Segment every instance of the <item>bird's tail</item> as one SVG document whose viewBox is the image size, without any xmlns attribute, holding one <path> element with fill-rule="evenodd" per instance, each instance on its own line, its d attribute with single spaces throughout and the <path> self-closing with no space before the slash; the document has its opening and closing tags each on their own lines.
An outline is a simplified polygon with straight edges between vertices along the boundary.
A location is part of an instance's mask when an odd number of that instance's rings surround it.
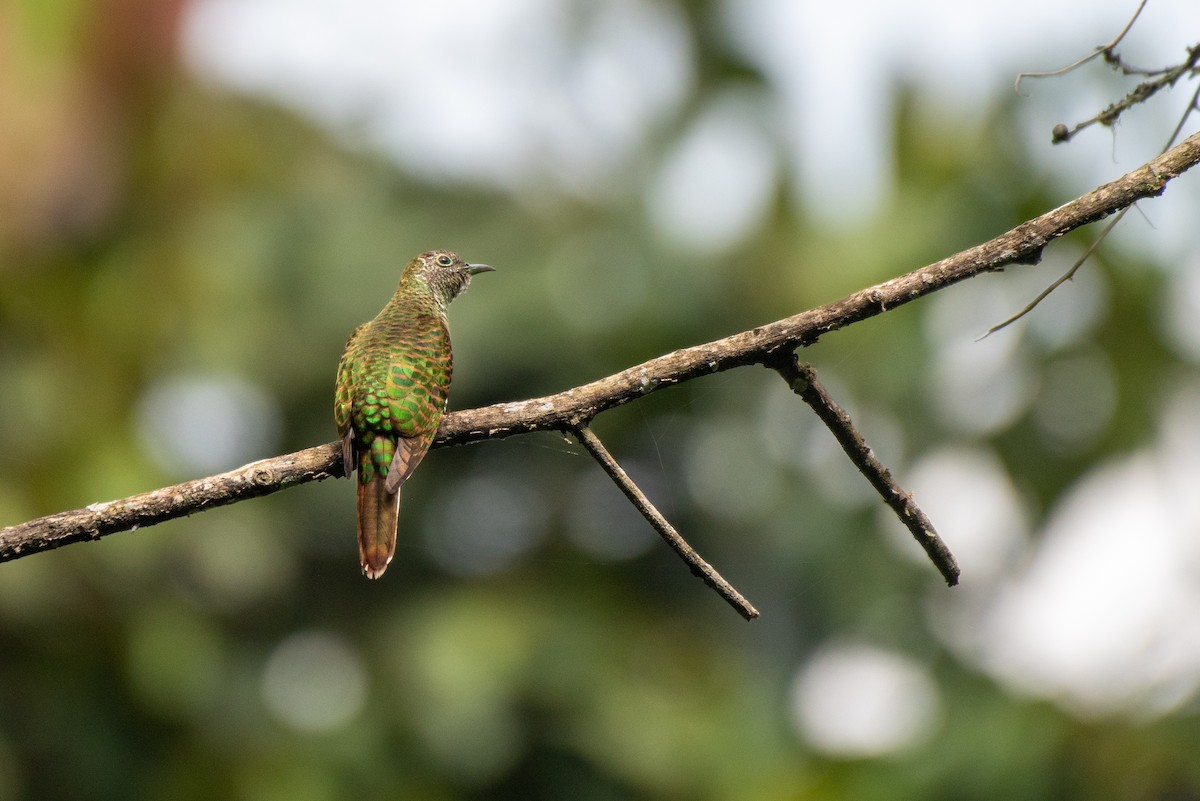
<svg viewBox="0 0 1200 801">
<path fill-rule="evenodd" d="M 398 519 L 401 496 L 399 489 L 394 493 L 389 493 L 381 476 L 375 476 L 366 482 L 357 481 L 357 520 L 360 560 L 363 572 L 368 578 L 375 579 L 382 575 L 393 557 L 396 545 Z"/>
</svg>

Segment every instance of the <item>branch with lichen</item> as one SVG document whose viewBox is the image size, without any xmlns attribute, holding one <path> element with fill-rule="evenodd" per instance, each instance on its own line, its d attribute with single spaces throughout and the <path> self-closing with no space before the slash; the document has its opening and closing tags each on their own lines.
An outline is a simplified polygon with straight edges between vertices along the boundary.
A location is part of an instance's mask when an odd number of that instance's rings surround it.
<svg viewBox="0 0 1200 801">
<path fill-rule="evenodd" d="M 1016 77 L 1014 87 L 1019 93 L 1024 78 L 1058 77 L 1073 71 L 1098 58 L 1102 58 L 1111 68 L 1127 76 L 1141 76 L 1148 79 L 1129 90 L 1123 98 L 1114 102 L 1092 117 L 1077 123 L 1073 128 L 1059 122 L 1052 130 L 1052 142 L 1056 144 L 1067 142 L 1081 131 L 1095 124 L 1113 127 L 1125 112 L 1151 99 L 1163 90 L 1172 88 L 1182 78 L 1200 76 L 1200 43 L 1187 48 L 1187 56 L 1180 63 L 1159 69 L 1145 69 L 1132 66 L 1123 59 L 1116 49 L 1133 27 L 1147 4 L 1147 0 L 1141 0 L 1135 12 L 1120 32 L 1107 44 L 1099 45 L 1086 55 L 1066 66 L 1055 70 L 1021 72 Z M 1196 106 L 1194 99 L 1184 117 Z"/>
<path fill-rule="evenodd" d="M 1172 88 L 1183 76 L 1196 77 L 1200 72 L 1200 43 L 1187 49 L 1187 56 L 1181 63 L 1156 71 L 1140 70 L 1129 66 L 1113 51 L 1106 51 L 1106 61 L 1126 75 L 1140 74 L 1154 76 L 1130 89 L 1123 98 L 1114 102 L 1092 117 L 1082 121 L 1069 128 L 1061 122 L 1052 129 L 1052 141 L 1056 144 L 1067 142 L 1081 131 L 1095 124 L 1113 127 L 1125 112 L 1149 100 L 1163 90 Z"/>
<path fill-rule="evenodd" d="M 1148 163 L 1065 204 L 974 247 L 830 303 L 714 341 L 677 350 L 593 382 L 547 396 L 450 413 L 443 419 L 434 448 L 549 430 L 575 435 L 588 447 L 588 424 L 600 413 L 693 378 L 744 366 L 759 365 L 787 373 L 787 357 L 798 348 L 813 345 L 824 335 L 885 312 L 977 275 L 1039 262 L 1046 247 L 1060 236 L 1130 207 L 1136 201 L 1160 195 L 1170 181 L 1200 162 L 1200 134 L 1196 134 Z M 330 443 L 259 461 L 239 469 L 126 498 L 50 515 L 0 530 L 0 563 L 122 531 L 130 531 L 311 481 L 343 475 L 340 443 Z M 720 574 L 699 570 L 712 585 Z M 939 565 L 949 581 L 946 561 Z"/>
</svg>

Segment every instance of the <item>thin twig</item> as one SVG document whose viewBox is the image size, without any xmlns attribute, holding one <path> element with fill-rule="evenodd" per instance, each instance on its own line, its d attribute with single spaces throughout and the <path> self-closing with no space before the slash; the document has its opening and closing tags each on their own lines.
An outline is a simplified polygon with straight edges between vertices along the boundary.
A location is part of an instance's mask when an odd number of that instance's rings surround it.
<svg viewBox="0 0 1200 801">
<path fill-rule="evenodd" d="M 812 409 L 832 433 L 848 457 L 912 534 L 950 586 L 958 584 L 960 570 L 952 553 L 938 534 L 927 516 L 917 505 L 910 494 L 903 490 L 879 461 L 854 425 L 848 413 L 836 403 L 816 378 L 815 370 L 808 364 L 800 363 L 795 354 L 774 360 L 769 364 Z"/>
<path fill-rule="evenodd" d="M 630 501 L 667 543 L 687 564 L 693 574 L 699 577 L 731 605 L 748 621 L 759 617 L 759 612 L 707 562 L 701 557 L 671 525 L 621 467 L 587 425 L 574 428 L 573 433 Z"/>
<path fill-rule="evenodd" d="M 1143 10 L 1148 0 L 1141 0 L 1140 4 L 1130 20 L 1115 38 L 1107 44 L 1098 46 L 1089 54 L 1062 68 L 1050 71 L 1034 71 L 1018 73 L 1014 83 L 1014 90 L 1019 92 L 1022 79 L 1026 77 L 1034 78 L 1051 77 L 1065 74 L 1101 55 L 1109 52 L 1118 45 L 1131 29 Z"/>
<path fill-rule="evenodd" d="M 1019 320 L 1031 312 L 1061 285 L 1066 282 L 1073 279 L 1076 273 L 1098 248 L 1107 236 L 1123 218 L 1132 206 L 1123 209 L 1119 212 L 1106 224 L 1093 242 L 1087 247 L 1083 253 L 1066 272 L 1049 285 L 1022 309 L 1003 321 L 991 327 L 977 339 L 981 340 L 1005 328 Z"/>
<path fill-rule="evenodd" d="M 711 342 L 677 350 L 593 382 L 547 396 L 450 413 L 443 418 L 434 448 L 547 430 L 568 430 L 591 421 L 596 415 L 654 392 L 698 377 L 764 361 L 772 355 L 815 343 L 825 334 L 894 309 L 956 283 L 1013 265 L 1038 263 L 1046 246 L 1058 237 L 1125 208 L 1136 201 L 1161 194 L 1170 181 L 1200 162 L 1200 134 L 1194 134 L 1172 150 L 1119 178 L 992 239 L 934 263 L 830 303 Z M 306 482 L 343 475 L 340 443 L 334 442 L 264 460 L 235 471 L 88 508 L 54 514 L 0 529 L 0 562 L 121 531 L 131 530 L 256 495 L 263 495 Z M 243 492 L 240 472 L 255 469 L 254 492 Z"/>
</svg>

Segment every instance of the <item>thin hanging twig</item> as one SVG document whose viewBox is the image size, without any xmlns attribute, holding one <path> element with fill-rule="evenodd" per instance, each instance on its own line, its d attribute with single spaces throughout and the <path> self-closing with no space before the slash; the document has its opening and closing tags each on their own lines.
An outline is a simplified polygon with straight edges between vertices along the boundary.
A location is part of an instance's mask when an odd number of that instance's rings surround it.
<svg viewBox="0 0 1200 801">
<path fill-rule="evenodd" d="M 573 433 L 630 501 L 675 552 L 687 563 L 693 574 L 699 577 L 731 605 L 748 621 L 759 617 L 759 611 L 751 604 L 687 543 L 655 507 L 612 456 L 591 429 L 585 425 L 574 429 Z"/>
<path fill-rule="evenodd" d="M 1088 246 L 1084 252 L 1065 273 L 1049 285 L 1022 309 L 1003 321 L 991 327 L 977 339 L 981 340 L 1021 319 L 1032 311 L 1061 285 L 1066 282 L 1073 279 L 1076 273 L 1098 248 L 1107 236 L 1133 206 L 1129 206 L 1118 212 L 1101 230 L 1094 241 Z"/>
<path fill-rule="evenodd" d="M 1021 81 L 1027 77 L 1034 78 L 1051 77 L 1065 74 L 1092 60 L 1098 56 L 1108 53 L 1119 44 L 1132 28 L 1149 0 L 1141 0 L 1140 4 L 1130 20 L 1115 38 L 1107 44 L 1098 46 L 1089 54 L 1062 68 L 1050 71 L 1033 71 L 1018 73 L 1014 83 L 1014 90 L 1019 92 Z"/>
<path fill-rule="evenodd" d="M 876 457 L 854 425 L 848 413 L 836 403 L 816 378 L 815 370 L 808 364 L 800 363 L 795 353 L 769 364 L 813 410 L 835 437 L 851 461 L 867 479 L 923 548 L 948 585 L 953 587 L 958 582 L 960 571 L 954 556 L 934 528 L 932 523 L 909 494 L 902 489 Z"/>
</svg>

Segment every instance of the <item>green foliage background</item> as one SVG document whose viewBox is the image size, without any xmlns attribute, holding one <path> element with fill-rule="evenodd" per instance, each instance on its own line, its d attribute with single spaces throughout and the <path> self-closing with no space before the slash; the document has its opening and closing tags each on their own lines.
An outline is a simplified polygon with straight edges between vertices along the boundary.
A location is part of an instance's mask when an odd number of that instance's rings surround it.
<svg viewBox="0 0 1200 801">
<path fill-rule="evenodd" d="M 1194 704 L 1152 723 L 1075 718 L 1053 703 L 1018 696 L 951 652 L 930 629 L 927 605 L 956 601 L 927 566 L 906 557 L 851 471 L 818 481 L 825 464 L 785 449 L 819 441 L 820 431 L 776 376 L 746 368 L 669 390 L 600 417 L 596 429 L 676 524 L 765 614 L 748 626 L 659 545 L 578 446 L 547 434 L 434 452 L 407 488 L 400 551 L 383 581 L 365 582 L 356 571 L 351 487 L 336 480 L 0 566 L 0 799 L 591 799 L 1200 798 Z M 123 61 L 95 55 L 130 52 L 83 3 L 23 3 L 4 7 L 8 50 L 5 221 L 0 227 L 0 523 L 8 524 L 202 475 L 160 456 L 143 406 L 157 386 L 234 386 L 260 412 L 246 461 L 332 440 L 332 374 L 348 332 L 382 305 L 409 255 L 437 245 L 498 266 L 451 310 L 457 358 L 453 408 L 530 397 L 582 383 L 683 345 L 723 336 L 841 296 L 987 238 L 1090 187 L 1064 187 L 1030 172 L 1029 135 L 1004 86 L 984 120 L 933 113 L 916 87 L 897 86 L 892 200 L 854 231 L 821 226 L 782 188 L 755 233 L 732 253 L 696 257 L 663 243 L 644 216 L 645 180 L 713 92 L 763 79 L 714 42 L 707 5 L 686 6 L 699 61 L 693 99 L 647 150 L 618 197 L 528 199 L 465 185 L 430 185 L 377 156 L 342 146 L 292 113 L 202 85 L 172 66 L 169 32 Z M 1117 410 L 1085 444 L 1052 443 L 1028 412 L 996 430 L 965 436 L 930 405 L 932 302 L 972 304 L 994 289 L 1017 301 L 1053 275 L 983 277 L 986 288 L 916 304 L 828 337 L 807 353 L 899 476 L 922 454 L 960 440 L 992 450 L 1039 518 L 1080 475 L 1151 436 L 1161 394 L 1193 369 L 1164 343 L 1154 320 L 1163 274 L 1114 242 L 1087 267 L 1109 288 L 1095 337 L 1070 347 L 1104 356 L 1117 378 Z M 931 734 L 898 753 L 854 759 L 823 755 L 796 732 L 790 693 L 795 674 L 824 642 L 859 639 L 903 653 L 930 671 L 942 698 Z M 81 169 L 65 177 L 37 161 L 37 145 L 64 131 L 80 134 Z M 1037 381 L 1069 355 L 1013 328 Z M 342 691 L 353 714 L 332 725 L 302 717 Z M 581 318 L 578 304 L 619 300 L 620 315 Z M 205 437 L 186 407 L 166 406 L 171 425 Z M 297 720 L 272 708 L 272 691 L 301 711 Z M 630 301 L 621 279 L 642 286 Z"/>
</svg>

